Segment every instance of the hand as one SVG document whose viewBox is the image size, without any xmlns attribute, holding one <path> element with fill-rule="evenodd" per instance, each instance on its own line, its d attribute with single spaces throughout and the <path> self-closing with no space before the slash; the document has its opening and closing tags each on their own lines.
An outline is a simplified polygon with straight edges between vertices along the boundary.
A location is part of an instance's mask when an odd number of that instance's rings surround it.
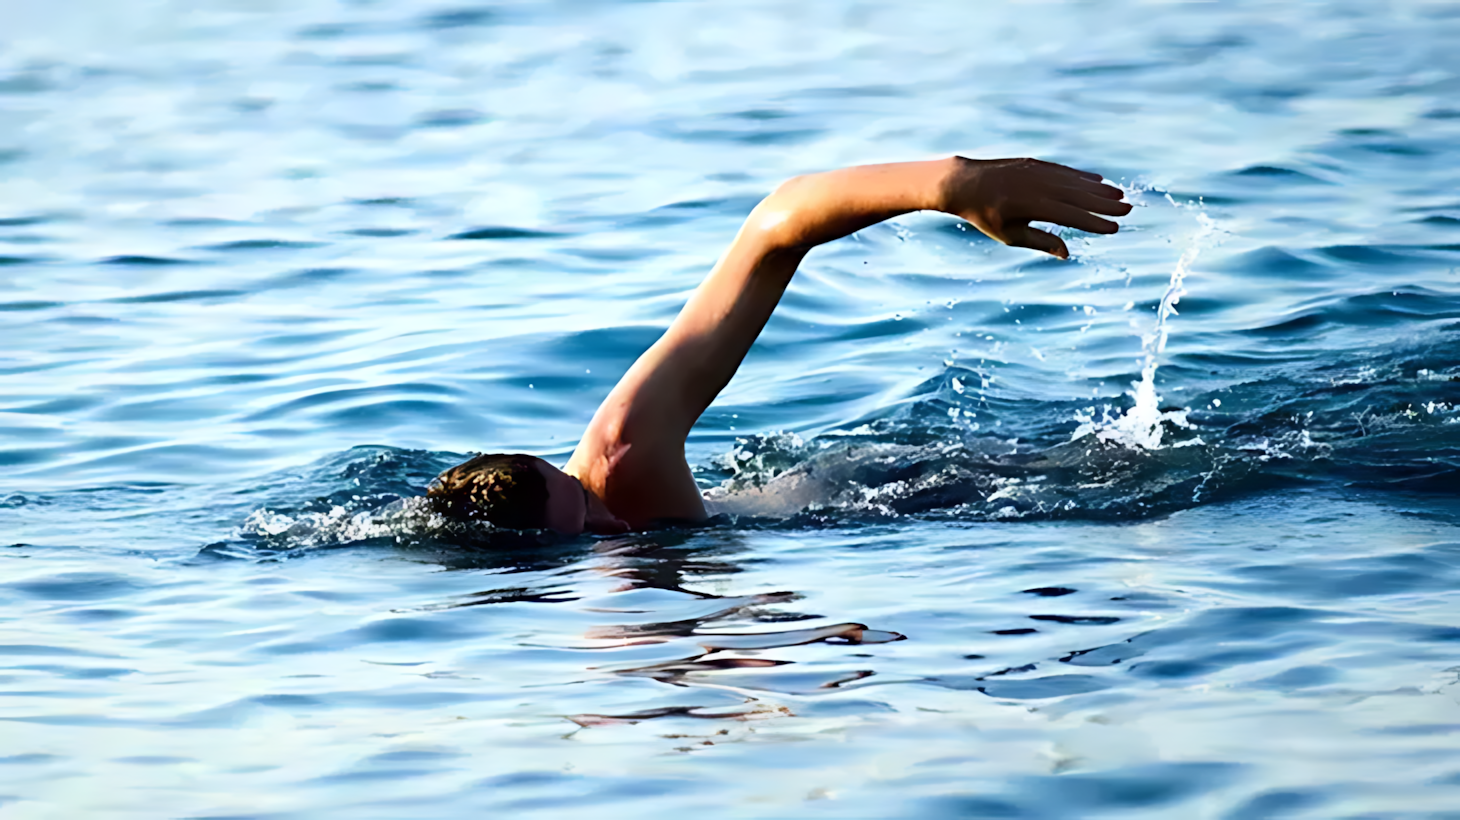
<svg viewBox="0 0 1460 820">
<path fill-rule="evenodd" d="M 1094 215 L 1125 216 L 1133 206 L 1121 201 L 1124 194 L 1120 189 L 1102 183 L 1100 175 L 1034 159 L 973 160 L 955 156 L 954 168 L 942 184 L 942 211 L 962 217 L 990 237 L 1007 245 L 1035 249 L 1068 260 L 1068 249 L 1058 236 L 1029 227 L 1031 221 L 1048 222 L 1093 233 L 1112 234 L 1118 231 L 1118 224 Z"/>
</svg>

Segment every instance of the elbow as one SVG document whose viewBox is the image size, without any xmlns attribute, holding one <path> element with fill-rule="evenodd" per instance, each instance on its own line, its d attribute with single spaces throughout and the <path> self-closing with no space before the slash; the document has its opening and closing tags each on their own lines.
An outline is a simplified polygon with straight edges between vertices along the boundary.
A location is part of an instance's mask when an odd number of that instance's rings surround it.
<svg viewBox="0 0 1460 820">
<path fill-rule="evenodd" d="M 805 235 L 803 213 L 804 197 L 801 193 L 806 177 L 797 175 L 782 183 L 755 207 L 745 223 L 745 231 L 770 249 L 781 250 L 807 249 L 812 244 Z"/>
</svg>

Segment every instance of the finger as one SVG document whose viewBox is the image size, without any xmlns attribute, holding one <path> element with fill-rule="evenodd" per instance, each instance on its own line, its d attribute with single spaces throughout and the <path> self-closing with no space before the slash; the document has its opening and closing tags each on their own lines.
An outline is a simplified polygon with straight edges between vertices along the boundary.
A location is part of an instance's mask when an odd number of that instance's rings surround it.
<svg viewBox="0 0 1460 820">
<path fill-rule="evenodd" d="M 1133 209 L 1131 204 L 1114 200 L 1078 189 L 1067 188 L 1057 192 L 1056 196 L 1060 201 L 1086 211 L 1113 216 L 1124 216 Z"/>
<path fill-rule="evenodd" d="M 1126 192 L 1120 188 L 1115 186 L 1096 181 L 1082 180 L 1071 186 L 1090 193 L 1110 199 L 1118 200 L 1124 198 Z"/>
<path fill-rule="evenodd" d="M 1097 173 L 1084 171 L 1068 166 L 1036 159 L 1032 161 L 1044 167 L 1058 170 L 1086 180 L 1099 183 L 1103 178 L 1102 175 Z"/>
<path fill-rule="evenodd" d="M 1044 203 L 1028 217 L 1034 221 L 1050 222 L 1088 232 L 1102 234 L 1112 234 L 1118 232 L 1118 225 L 1111 221 L 1103 219 L 1075 206 L 1056 201 L 1049 201 Z"/>
<path fill-rule="evenodd" d="M 1010 227 L 1005 233 L 1006 243 L 1012 246 L 1028 248 L 1048 253 L 1066 261 L 1069 255 L 1066 246 L 1060 238 L 1049 233 L 1032 228 L 1026 225 Z"/>
</svg>

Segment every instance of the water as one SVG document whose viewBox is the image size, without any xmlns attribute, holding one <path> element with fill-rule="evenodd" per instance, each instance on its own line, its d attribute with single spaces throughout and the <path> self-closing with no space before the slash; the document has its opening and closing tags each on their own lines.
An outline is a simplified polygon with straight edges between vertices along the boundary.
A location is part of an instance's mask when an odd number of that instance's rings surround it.
<svg viewBox="0 0 1460 820">
<path fill-rule="evenodd" d="M 195 2 L 7 6 L 0 44 L 0 545 L 0 812 L 7 817 L 455 817 L 477 810 L 544 816 L 1117 817 L 1453 817 L 1460 800 L 1460 338 L 1460 12 L 1447 3 L 958 6 L 950 4 Z M 511 538 L 447 525 L 412 500 L 430 477 L 471 450 L 520 449 L 564 461 L 600 398 L 672 317 L 761 194 L 801 171 L 946 154 L 1041 157 L 1102 171 L 1138 205 L 1114 238 L 1070 234 L 1071 264 L 996 246 L 948 218 L 916 214 L 812 253 L 744 368 L 697 428 L 687 452 L 709 495 L 738 512 L 700 528 L 600 539 Z"/>
</svg>

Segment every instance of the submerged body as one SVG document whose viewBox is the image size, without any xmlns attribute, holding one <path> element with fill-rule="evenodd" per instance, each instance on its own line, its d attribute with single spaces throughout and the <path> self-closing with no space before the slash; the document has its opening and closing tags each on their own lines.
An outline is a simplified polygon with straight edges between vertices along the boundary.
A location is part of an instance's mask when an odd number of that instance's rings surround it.
<svg viewBox="0 0 1460 820">
<path fill-rule="evenodd" d="M 534 526 L 568 534 L 625 532 L 663 520 L 703 520 L 708 512 L 683 451 L 692 426 L 732 377 L 765 325 L 808 250 L 901 214 L 932 209 L 961 217 L 999 242 L 1068 258 L 1067 248 L 1057 236 L 1029 227 L 1032 221 L 1048 222 L 1095 233 L 1115 233 L 1118 225 L 1095 214 L 1122 216 L 1131 210 L 1120 189 L 1102 183 L 1100 175 L 1032 159 L 978 161 L 955 157 L 940 160 L 854 167 L 794 178 L 765 198 L 750 214 L 735 239 L 662 337 L 632 365 L 599 407 L 567 464 L 561 470 L 540 459 L 518 455 L 510 466 L 519 477 L 532 469 L 543 481 L 501 480 L 500 457 L 478 457 L 443 473 L 429 490 L 441 508 L 483 518 L 505 526 Z M 505 518 L 488 509 L 514 508 Z"/>
</svg>

